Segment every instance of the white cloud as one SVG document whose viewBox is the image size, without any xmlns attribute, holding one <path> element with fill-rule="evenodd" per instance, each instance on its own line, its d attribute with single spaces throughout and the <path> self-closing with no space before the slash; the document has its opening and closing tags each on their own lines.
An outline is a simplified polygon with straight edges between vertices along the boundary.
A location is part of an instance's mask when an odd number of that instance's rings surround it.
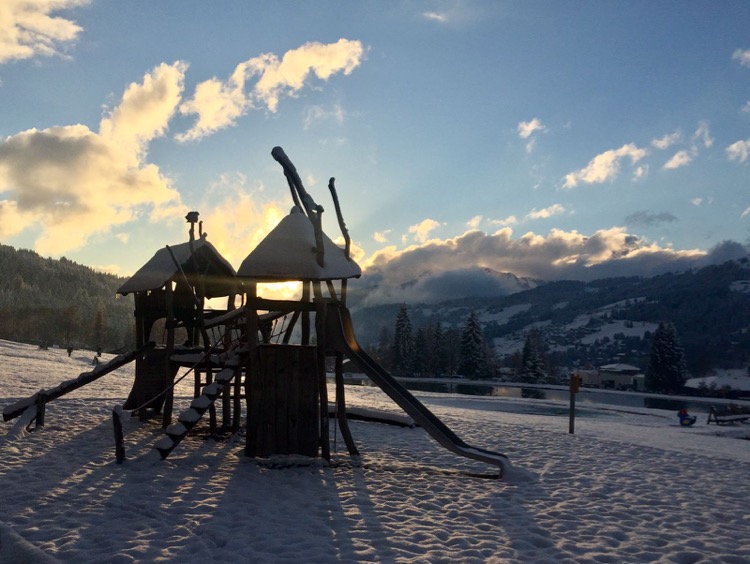
<svg viewBox="0 0 750 564">
<path fill-rule="evenodd" d="M 750 216 L 750 207 L 748 207 L 742 212 L 741 217 L 744 218 L 748 216 Z"/>
<path fill-rule="evenodd" d="M 444 13 L 437 12 L 431 11 L 423 12 L 422 15 L 425 19 L 442 23 L 447 23 L 449 20 L 448 14 Z"/>
<path fill-rule="evenodd" d="M 560 204 L 554 204 L 546 208 L 539 210 L 533 209 L 527 216 L 527 218 L 532 219 L 546 219 L 555 215 L 561 214 L 565 212 L 565 208 Z"/>
<path fill-rule="evenodd" d="M 469 2 L 462 0 L 439 0 L 431 2 L 433 9 L 424 11 L 419 14 L 423 19 L 437 24 L 458 28 L 463 28 L 480 21 L 485 21 L 494 17 L 498 8 L 492 3 L 485 3 Z"/>
<path fill-rule="evenodd" d="M 729 160 L 737 161 L 742 163 L 746 161 L 750 155 L 750 139 L 737 141 L 725 148 Z"/>
<path fill-rule="evenodd" d="M 698 127 L 693 135 L 692 140 L 696 149 L 698 144 L 702 144 L 704 148 L 709 148 L 713 145 L 714 139 L 711 137 L 708 124 L 707 122 L 700 122 Z"/>
<path fill-rule="evenodd" d="M 647 155 L 648 151 L 631 143 L 624 145 L 618 149 L 606 151 L 598 155 L 591 160 L 585 168 L 566 174 L 563 188 L 572 188 L 577 186 L 581 182 L 588 184 L 596 184 L 614 180 L 619 173 L 621 166 L 621 161 L 626 158 L 630 159 L 631 163 L 635 164 Z"/>
<path fill-rule="evenodd" d="M 426 242 L 429 238 L 432 231 L 441 226 L 441 224 L 435 220 L 431 219 L 426 219 L 418 224 L 409 227 L 408 232 L 414 236 L 414 239 L 421 243 Z"/>
<path fill-rule="evenodd" d="M 518 134 L 521 139 L 526 139 L 530 137 L 534 132 L 539 131 L 545 131 L 547 128 L 543 125 L 539 119 L 535 117 L 531 121 L 525 122 L 519 122 L 517 129 Z"/>
<path fill-rule="evenodd" d="M 304 129 L 308 130 L 313 124 L 328 120 L 332 120 L 340 125 L 344 122 L 346 113 L 343 107 L 337 104 L 336 104 L 328 109 L 318 105 L 308 107 L 305 112 Z"/>
<path fill-rule="evenodd" d="M 391 230 L 384 230 L 386 231 L 379 232 L 375 232 L 373 235 L 373 239 L 378 243 L 384 243 L 388 242 L 388 235 L 390 234 Z"/>
<path fill-rule="evenodd" d="M 290 206 L 288 202 L 271 200 L 264 196 L 265 191 L 262 184 L 248 187 L 246 176 L 239 174 L 234 175 L 224 175 L 211 185 L 200 205 L 201 218 L 204 222 L 204 228 L 211 242 L 224 257 L 237 268 L 247 255 L 288 213 Z"/>
<path fill-rule="evenodd" d="M 750 113 L 750 101 L 746 101 L 744 105 L 742 106 L 741 111 L 744 113 Z"/>
<path fill-rule="evenodd" d="M 657 149 L 664 150 L 677 143 L 681 141 L 683 137 L 682 132 L 678 130 L 674 132 L 652 140 L 651 145 Z"/>
<path fill-rule="evenodd" d="M 82 30 L 74 21 L 53 14 L 69 9 L 89 4 L 91 0 L 3 0 L 0 4 L 0 64 L 15 60 L 29 59 L 38 56 L 62 55 L 60 48 L 75 41 Z"/>
<path fill-rule="evenodd" d="M 477 229 L 481 223 L 483 219 L 483 215 L 477 215 L 473 217 L 467 222 L 467 227 L 470 229 Z"/>
<path fill-rule="evenodd" d="M 490 220 L 491 224 L 500 226 L 505 227 L 518 224 L 520 222 L 515 215 L 510 215 L 504 219 L 496 220 Z"/>
<path fill-rule="evenodd" d="M 670 170 L 676 169 L 688 165 L 692 161 L 693 157 L 689 151 L 685 150 L 681 150 L 676 153 L 664 164 L 663 169 Z"/>
<path fill-rule="evenodd" d="M 364 59 L 364 50 L 361 42 L 341 38 L 337 43 L 325 44 L 311 42 L 286 52 L 281 59 L 271 53 L 261 55 L 240 63 L 226 81 L 213 78 L 198 84 L 193 97 L 181 105 L 180 110 L 184 115 L 198 115 L 197 123 L 188 131 L 176 137 L 180 141 L 194 140 L 234 124 L 236 120 L 249 110 L 261 106 L 275 113 L 282 95 L 295 96 L 314 77 L 325 81 L 337 73 L 350 74 Z M 246 82 L 257 77 L 254 87 L 249 93 L 245 92 Z"/>
<path fill-rule="evenodd" d="M 649 172 L 649 165 L 640 165 L 634 169 L 633 174 L 633 180 L 638 181 L 643 179 L 647 177 Z"/>
<path fill-rule="evenodd" d="M 34 247 L 39 253 L 56 255 L 82 246 L 94 234 L 108 232 L 149 210 L 151 219 L 156 220 L 179 213 L 183 216 L 179 194 L 156 166 L 146 161 L 146 148 L 151 140 L 164 134 L 168 121 L 174 113 L 182 91 L 185 65 L 179 62 L 172 65 L 163 64 L 144 76 L 142 83 L 129 85 L 119 105 L 101 121 L 99 134 L 82 125 L 57 126 L 42 130 L 32 129 L 10 136 L 0 142 L 0 193 L 6 196 L 0 204 L 3 220 L 0 224 L 0 237 L 9 237 L 30 229 L 40 230 Z"/>
<path fill-rule="evenodd" d="M 704 200 L 700 197 L 698 197 L 691 199 L 690 202 L 693 205 L 697 207 L 701 206 Z"/>
<path fill-rule="evenodd" d="M 706 256 L 706 252 L 695 250 L 680 251 L 647 242 L 619 227 L 600 230 L 589 236 L 574 231 L 552 230 L 545 236 L 530 232 L 515 238 L 512 230 L 506 227 L 490 235 L 474 230 L 454 238 L 443 240 L 434 239 L 399 251 L 392 247 L 383 249 L 361 263 L 366 270 L 363 280 L 373 280 L 373 286 L 367 288 L 366 304 L 385 303 L 405 300 L 405 292 L 410 292 L 409 300 L 419 301 L 428 295 L 435 298 L 447 299 L 452 296 L 437 296 L 434 283 L 450 274 L 454 278 L 462 271 L 466 277 L 466 283 L 461 289 L 464 295 L 472 295 L 471 280 L 477 269 L 498 272 L 511 272 L 516 275 L 549 280 L 562 279 L 590 280 L 603 277 L 663 272 L 690 265 Z"/>
<path fill-rule="evenodd" d="M 732 59 L 737 61 L 743 66 L 750 67 L 750 49 L 737 49 L 733 52 Z"/>
</svg>

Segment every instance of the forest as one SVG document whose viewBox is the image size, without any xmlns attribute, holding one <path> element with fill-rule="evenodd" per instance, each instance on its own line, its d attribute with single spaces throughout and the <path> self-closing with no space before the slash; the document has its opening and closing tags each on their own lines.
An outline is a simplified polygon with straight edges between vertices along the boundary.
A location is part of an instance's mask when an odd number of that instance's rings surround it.
<svg viewBox="0 0 750 564">
<path fill-rule="evenodd" d="M 115 295 L 117 288 L 124 282 L 124 278 L 96 271 L 89 267 L 72 262 L 64 257 L 60 259 L 43 258 L 33 251 L 0 245 L 0 338 L 8 340 L 48 346 L 52 345 L 116 352 L 132 349 L 134 336 L 133 298 Z"/>
</svg>

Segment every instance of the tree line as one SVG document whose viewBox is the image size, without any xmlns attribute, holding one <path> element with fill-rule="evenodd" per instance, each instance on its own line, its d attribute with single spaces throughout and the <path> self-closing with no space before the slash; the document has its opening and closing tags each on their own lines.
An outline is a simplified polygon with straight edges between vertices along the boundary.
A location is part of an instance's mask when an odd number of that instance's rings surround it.
<svg viewBox="0 0 750 564">
<path fill-rule="evenodd" d="M 385 367 L 397 376 L 406 377 L 441 377 L 460 376 L 472 379 L 492 379 L 501 376 L 501 368 L 510 368 L 514 380 L 523 383 L 566 383 L 570 375 L 555 369 L 553 357 L 547 351 L 542 332 L 537 329 L 528 330 L 521 350 L 500 360 L 485 339 L 482 327 L 476 312 L 472 311 L 460 329 L 446 328 L 439 322 L 414 328 L 409 313 L 408 306 L 404 304 L 398 309 L 393 332 L 386 328 L 381 333 L 380 339 L 372 354 Z M 645 388 L 650 391 L 664 393 L 678 393 L 685 384 L 687 373 L 684 351 L 673 323 L 660 323 L 651 340 L 648 363 L 645 373 Z"/>
<path fill-rule="evenodd" d="M 523 351 L 512 359 L 500 359 L 485 338 L 479 318 L 475 311 L 471 312 L 460 328 L 444 326 L 441 322 L 429 323 L 416 328 L 412 324 L 408 306 L 403 304 L 397 314 L 393 331 L 387 328 L 382 329 L 378 343 L 372 352 L 373 357 L 395 375 L 406 377 L 441 377 L 460 376 L 472 379 L 493 379 L 501 375 L 504 362 L 516 363 L 520 381 L 535 382 L 550 381 L 550 361 L 545 352 L 540 333 L 532 330 L 527 337 Z"/>
</svg>

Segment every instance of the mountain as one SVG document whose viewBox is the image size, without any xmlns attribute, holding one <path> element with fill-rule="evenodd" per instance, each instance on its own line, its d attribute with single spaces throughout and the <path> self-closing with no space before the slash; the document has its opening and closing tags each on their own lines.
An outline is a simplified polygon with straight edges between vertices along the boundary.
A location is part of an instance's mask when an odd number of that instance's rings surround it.
<svg viewBox="0 0 750 564">
<path fill-rule="evenodd" d="M 560 365 L 571 366 L 591 364 L 596 366 L 613 362 L 622 362 L 645 368 L 650 346 L 650 337 L 660 322 L 674 322 L 684 348 L 689 370 L 698 376 L 715 367 L 745 367 L 750 359 L 750 266 L 747 258 L 718 265 L 647 278 L 637 277 L 607 278 L 590 282 L 554 281 L 507 295 L 462 298 L 430 304 L 409 304 L 410 319 L 414 328 L 440 323 L 446 328 L 461 328 L 471 312 L 477 312 L 487 341 L 493 344 L 498 356 L 508 358 L 522 347 L 526 334 L 532 327 L 540 330 L 549 353 Z M 396 316 L 401 303 L 359 308 L 352 313 L 358 337 L 364 346 L 375 346 L 385 330 L 393 332 Z"/>
<path fill-rule="evenodd" d="M 377 304 L 402 303 L 439 303 L 465 294 L 470 289 L 472 297 L 481 298 L 493 298 L 507 295 L 537 287 L 545 281 L 526 277 L 519 277 L 509 272 L 499 272 L 490 268 L 473 267 L 437 272 L 427 270 L 417 274 L 412 273 L 408 276 L 399 276 L 395 282 L 391 277 L 387 278 L 377 269 L 370 270 L 360 279 L 350 285 L 350 305 L 355 309 L 361 307 L 371 307 Z"/>
<path fill-rule="evenodd" d="M 472 311 L 477 312 L 486 340 L 492 344 L 497 355 L 507 363 L 513 354 L 521 349 L 526 334 L 532 327 L 540 330 L 549 354 L 559 366 L 583 366 L 621 362 L 645 368 L 652 334 L 660 322 L 673 322 L 683 345 L 691 374 L 699 376 L 711 368 L 746 368 L 750 359 L 750 261 L 746 257 L 716 265 L 650 277 L 631 276 L 590 281 L 539 281 L 480 267 L 439 273 L 425 272 L 398 286 L 378 285 L 378 274 L 369 274 L 349 283 L 349 303 L 359 342 L 370 349 L 395 329 L 395 319 L 401 305 L 406 303 L 414 330 L 440 322 L 445 329 L 461 329 Z M 106 351 L 133 346 L 133 299 L 118 299 L 115 292 L 125 280 L 67 260 L 45 259 L 31 251 L 0 245 L 0 339 L 24 342 L 96 347 L 99 340 Z M 410 301 L 410 296 L 430 296 L 432 300 Z M 473 296 L 464 297 L 467 288 L 472 288 Z M 388 295 L 392 299 L 381 306 L 382 301 Z"/>
</svg>

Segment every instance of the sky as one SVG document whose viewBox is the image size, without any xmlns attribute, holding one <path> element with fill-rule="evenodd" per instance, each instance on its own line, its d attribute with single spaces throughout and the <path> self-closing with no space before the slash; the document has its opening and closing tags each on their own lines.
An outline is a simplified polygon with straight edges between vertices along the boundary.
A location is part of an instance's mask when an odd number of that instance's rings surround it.
<svg viewBox="0 0 750 564">
<path fill-rule="evenodd" d="M 750 7 L 747 2 L 601 2 L 426 0 L 327 2 L 202 2 L 195 0 L 115 3 L 98 0 L 4 0 L 0 16 L 0 242 L 130 276 L 162 246 L 187 240 L 186 211 L 198 210 L 209 239 L 235 267 L 293 206 L 286 181 L 270 150 L 280 145 L 296 166 L 308 191 L 324 209 L 324 229 L 334 240 L 340 232 L 327 186 L 333 176 L 357 261 L 380 282 L 396 286 L 416 277 L 486 278 L 488 272 L 511 272 L 521 277 L 589 279 L 607 274 L 652 274 L 676 265 L 706 264 L 746 254 L 750 237 Z"/>
</svg>

